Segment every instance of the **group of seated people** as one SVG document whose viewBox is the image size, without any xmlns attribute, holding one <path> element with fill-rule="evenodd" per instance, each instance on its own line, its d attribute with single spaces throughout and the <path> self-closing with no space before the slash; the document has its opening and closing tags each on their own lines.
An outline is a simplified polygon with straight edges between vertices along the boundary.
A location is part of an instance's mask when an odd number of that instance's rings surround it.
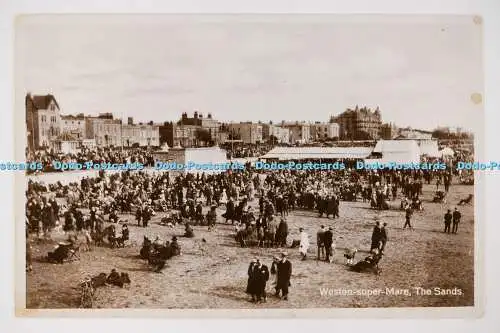
<svg viewBox="0 0 500 333">
<path fill-rule="evenodd" d="M 356 272 L 373 271 L 374 273 L 379 274 L 380 272 L 380 268 L 379 270 L 378 264 L 381 259 L 383 255 L 383 252 L 378 249 L 373 249 L 370 253 L 364 260 L 360 261 L 351 267 L 351 271 L 352 270 Z"/>
<path fill-rule="evenodd" d="M 421 201 L 417 195 L 410 200 L 409 198 L 405 197 L 402 198 L 400 206 L 400 209 L 405 210 L 409 207 L 413 210 L 419 210 L 419 211 L 423 210 L 423 204 L 422 199 Z"/>
<path fill-rule="evenodd" d="M 76 236 L 70 235 L 67 241 L 58 243 L 54 250 L 48 253 L 47 257 L 50 262 L 61 263 L 61 264 L 66 260 L 71 259 L 72 256 L 76 256 L 76 250 L 77 252 L 76 245 L 77 241 Z"/>
<path fill-rule="evenodd" d="M 112 269 L 110 274 L 107 277 L 106 273 L 101 273 L 91 278 L 91 284 L 94 289 L 100 287 L 104 286 L 107 284 L 114 285 L 118 286 L 122 288 L 126 285 L 131 283 L 130 277 L 129 277 L 128 273 L 117 273 L 116 269 Z"/>
</svg>

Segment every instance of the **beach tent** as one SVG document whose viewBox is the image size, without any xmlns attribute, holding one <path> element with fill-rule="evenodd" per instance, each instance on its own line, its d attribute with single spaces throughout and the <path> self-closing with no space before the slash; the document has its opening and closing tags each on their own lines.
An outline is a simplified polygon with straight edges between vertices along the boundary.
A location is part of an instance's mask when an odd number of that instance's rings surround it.
<svg viewBox="0 0 500 333">
<path fill-rule="evenodd" d="M 429 157 L 441 157 L 438 146 L 438 142 L 435 140 L 419 140 L 419 146 L 421 155 L 425 155 Z"/>
<path fill-rule="evenodd" d="M 373 150 L 373 153 L 381 154 L 381 158 L 368 161 L 366 162 L 371 162 L 375 161 L 383 163 L 389 163 L 393 162 L 398 163 L 419 163 L 421 154 L 417 141 L 413 140 L 379 140 Z"/>
</svg>

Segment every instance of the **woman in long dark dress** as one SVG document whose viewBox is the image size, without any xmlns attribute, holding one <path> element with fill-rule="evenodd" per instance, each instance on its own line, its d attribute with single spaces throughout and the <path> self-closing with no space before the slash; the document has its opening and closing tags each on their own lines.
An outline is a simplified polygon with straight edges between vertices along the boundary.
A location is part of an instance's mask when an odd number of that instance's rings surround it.
<svg viewBox="0 0 500 333">
<path fill-rule="evenodd" d="M 248 279 L 247 284 L 246 293 L 252 296 L 252 301 L 256 301 L 256 292 L 254 274 L 254 266 L 257 264 L 256 259 L 253 259 L 250 264 L 248 270 Z"/>
</svg>

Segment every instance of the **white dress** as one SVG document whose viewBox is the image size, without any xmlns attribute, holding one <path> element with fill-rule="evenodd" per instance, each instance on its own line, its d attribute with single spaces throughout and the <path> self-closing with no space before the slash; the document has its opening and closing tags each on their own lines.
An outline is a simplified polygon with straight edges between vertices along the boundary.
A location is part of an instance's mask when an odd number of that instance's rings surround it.
<svg viewBox="0 0 500 333">
<path fill-rule="evenodd" d="M 308 234 L 304 231 L 300 233 L 300 243 L 299 252 L 304 255 L 308 253 L 307 252 L 309 248 L 310 245 L 309 242 Z"/>
<path fill-rule="evenodd" d="M 222 204 L 226 204 L 228 200 L 226 192 L 226 190 L 224 189 L 221 195 L 220 203 Z"/>
</svg>

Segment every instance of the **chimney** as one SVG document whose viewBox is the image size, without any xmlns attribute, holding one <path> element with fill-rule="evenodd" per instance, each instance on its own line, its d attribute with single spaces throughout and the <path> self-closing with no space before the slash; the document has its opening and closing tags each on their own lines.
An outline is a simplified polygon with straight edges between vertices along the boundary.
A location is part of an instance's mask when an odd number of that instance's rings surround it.
<svg viewBox="0 0 500 333">
<path fill-rule="evenodd" d="M 127 121 L 128 125 L 133 125 L 133 117 L 128 117 L 128 123 Z"/>
</svg>

